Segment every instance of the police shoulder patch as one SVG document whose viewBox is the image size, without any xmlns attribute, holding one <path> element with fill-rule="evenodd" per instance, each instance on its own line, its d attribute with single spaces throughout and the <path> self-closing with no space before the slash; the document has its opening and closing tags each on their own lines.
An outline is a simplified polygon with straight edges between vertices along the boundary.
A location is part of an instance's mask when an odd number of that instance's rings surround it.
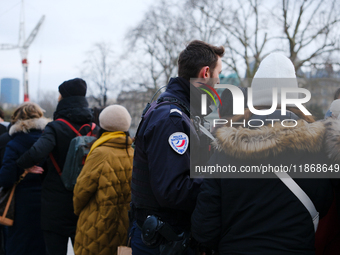
<svg viewBox="0 0 340 255">
<path fill-rule="evenodd" d="M 189 139 L 187 135 L 185 133 L 181 132 L 176 132 L 171 135 L 170 134 L 169 140 L 168 140 L 171 147 L 174 151 L 181 155 L 185 153 L 188 147 L 189 143 Z"/>
</svg>

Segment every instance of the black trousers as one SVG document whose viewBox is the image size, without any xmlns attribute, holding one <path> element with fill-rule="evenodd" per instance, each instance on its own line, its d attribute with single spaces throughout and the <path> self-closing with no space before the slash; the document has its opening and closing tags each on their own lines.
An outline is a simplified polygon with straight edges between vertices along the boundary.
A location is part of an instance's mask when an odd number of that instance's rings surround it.
<svg viewBox="0 0 340 255">
<path fill-rule="evenodd" d="M 3 226 L 0 226 L 0 255 L 4 255 L 5 253 L 5 230 Z"/>
<path fill-rule="evenodd" d="M 49 231 L 43 231 L 44 239 L 46 247 L 46 255 L 65 255 L 67 254 L 68 242 L 69 238 L 71 238 L 72 244 L 73 246 L 74 242 L 75 235 L 71 236 L 67 236 L 61 235 L 57 233 Z"/>
</svg>

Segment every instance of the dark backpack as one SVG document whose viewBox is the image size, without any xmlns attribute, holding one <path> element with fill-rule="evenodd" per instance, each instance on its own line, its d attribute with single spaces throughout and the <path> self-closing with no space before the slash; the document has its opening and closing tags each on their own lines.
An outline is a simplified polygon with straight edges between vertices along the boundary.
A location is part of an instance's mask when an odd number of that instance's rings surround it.
<svg viewBox="0 0 340 255">
<path fill-rule="evenodd" d="M 91 127 L 88 123 L 84 125 L 77 131 L 70 123 L 63 119 L 58 119 L 55 121 L 61 121 L 68 125 L 76 134 L 77 136 L 71 140 L 67 154 L 63 169 L 63 171 L 61 171 L 51 152 L 50 157 L 54 166 L 61 177 L 62 181 L 64 185 L 67 190 L 73 191 L 75 185 L 78 177 L 84 165 L 87 156 L 91 148 L 91 146 L 96 139 L 93 135 L 93 131 L 96 126 L 93 122 Z M 88 134 L 84 135 L 84 136 L 80 134 L 81 129 L 86 126 L 90 126 L 91 130 Z"/>
</svg>

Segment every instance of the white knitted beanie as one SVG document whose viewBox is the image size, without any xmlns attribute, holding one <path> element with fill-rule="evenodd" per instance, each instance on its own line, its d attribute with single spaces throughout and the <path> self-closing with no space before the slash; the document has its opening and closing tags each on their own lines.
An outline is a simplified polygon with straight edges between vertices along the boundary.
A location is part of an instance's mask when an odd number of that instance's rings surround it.
<svg viewBox="0 0 340 255">
<path fill-rule="evenodd" d="M 121 131 L 125 132 L 129 130 L 131 123 L 131 117 L 129 113 L 126 108 L 120 105 L 112 105 L 107 107 L 100 113 L 99 118 L 100 127 L 110 132 Z"/>
<path fill-rule="evenodd" d="M 340 115 L 340 99 L 336 99 L 338 100 L 334 100 L 331 104 L 330 109 L 329 109 L 331 113 L 334 118 L 338 118 Z"/>
<path fill-rule="evenodd" d="M 253 94 L 253 106 L 272 106 L 272 102 L 273 94 L 272 89 L 276 87 L 277 89 L 278 101 L 278 105 L 282 104 L 281 103 L 281 88 L 298 88 L 295 72 L 294 66 L 290 59 L 280 53 L 272 53 L 264 58 L 261 63 L 255 75 L 251 85 L 252 90 Z M 298 93 L 287 93 L 287 99 L 298 99 Z M 288 105 L 286 106 L 296 106 L 294 105 Z"/>
</svg>

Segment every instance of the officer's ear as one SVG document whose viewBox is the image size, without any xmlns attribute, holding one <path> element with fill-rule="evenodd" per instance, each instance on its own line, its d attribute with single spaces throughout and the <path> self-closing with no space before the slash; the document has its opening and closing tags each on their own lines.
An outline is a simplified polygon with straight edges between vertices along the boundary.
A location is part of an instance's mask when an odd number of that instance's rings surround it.
<svg viewBox="0 0 340 255">
<path fill-rule="evenodd" d="M 210 70 L 209 66 L 205 66 L 203 67 L 202 67 L 198 75 L 198 78 L 210 78 Z"/>
</svg>

